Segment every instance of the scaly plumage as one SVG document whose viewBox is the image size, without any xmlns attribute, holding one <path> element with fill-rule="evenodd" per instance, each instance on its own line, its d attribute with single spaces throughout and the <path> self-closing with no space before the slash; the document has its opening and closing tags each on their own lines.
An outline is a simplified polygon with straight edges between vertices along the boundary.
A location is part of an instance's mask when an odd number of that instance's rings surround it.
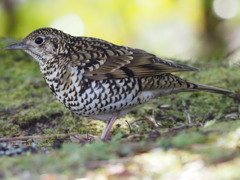
<svg viewBox="0 0 240 180">
<path fill-rule="evenodd" d="M 134 107 L 156 97 L 173 93 L 191 91 L 206 91 L 223 94 L 228 94 L 232 93 L 231 91 L 204 85 L 188 82 L 170 73 L 184 71 L 197 71 L 197 69 L 168 60 L 160 58 L 143 50 L 123 46 L 119 46 L 103 40 L 89 37 L 74 37 L 52 28 L 44 28 L 33 31 L 23 41 L 7 46 L 4 50 L 22 49 L 36 59 L 40 66 L 40 69 L 46 82 L 59 101 L 74 113 L 102 120 L 109 121 L 101 137 L 103 140 L 107 137 L 112 126 L 116 119 L 129 112 Z"/>
</svg>

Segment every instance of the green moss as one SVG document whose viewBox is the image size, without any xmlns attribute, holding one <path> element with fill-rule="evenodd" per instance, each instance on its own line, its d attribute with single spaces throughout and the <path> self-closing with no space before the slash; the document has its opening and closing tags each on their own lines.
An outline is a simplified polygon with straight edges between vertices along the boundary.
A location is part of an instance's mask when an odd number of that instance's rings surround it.
<svg viewBox="0 0 240 180">
<path fill-rule="evenodd" d="M 185 132 L 178 135 L 174 137 L 173 136 L 172 142 L 172 146 L 175 147 L 180 148 L 178 147 L 184 148 L 188 148 L 189 145 L 196 144 L 201 144 L 207 141 L 206 136 L 205 136 L 199 132 L 194 132 L 194 131 L 190 133 L 189 132 Z"/>
<path fill-rule="evenodd" d="M 0 166 L 0 176 L 11 177 L 15 175 L 21 177 L 27 172 L 34 177 L 45 173 L 62 174 L 73 178 L 80 177 L 88 172 L 101 172 L 106 163 L 114 166 L 113 160 L 128 172 L 142 174 L 139 170 L 146 167 L 139 160 L 130 161 L 143 152 L 148 157 L 154 157 L 151 162 L 157 161 L 157 167 L 164 157 L 170 158 L 167 162 L 176 170 L 184 171 L 186 163 L 196 161 L 196 157 L 205 164 L 203 168 L 208 168 L 217 174 L 218 170 L 213 167 L 221 167 L 222 163 L 229 163 L 229 172 L 235 172 L 235 166 L 239 167 L 239 134 L 240 120 L 238 113 L 239 93 L 231 97 L 203 92 L 193 92 L 189 93 L 182 93 L 158 98 L 147 104 L 143 104 L 117 122 L 111 133 L 112 141 L 108 142 L 97 141 L 83 145 L 69 143 L 69 138 L 64 139 L 63 148 L 57 151 L 50 148 L 54 140 L 59 138 L 51 138 L 35 141 L 41 147 L 49 147 L 51 153 L 13 157 L 1 157 Z M 48 135 L 70 133 L 88 134 L 99 135 L 105 126 L 105 122 L 95 120 L 89 121 L 83 117 L 74 115 L 58 102 L 45 83 L 39 71 L 38 64 L 23 52 L 19 51 L 0 51 L 0 136 L 37 135 Z M 177 73 L 182 77 L 191 81 L 239 91 L 238 87 L 240 74 L 239 68 L 228 67 L 224 64 L 205 63 L 197 63 L 194 67 L 203 67 L 202 72 L 192 73 Z M 153 117 L 161 126 L 157 128 L 146 121 L 146 117 Z M 159 158 L 150 149 L 160 149 Z M 177 167 L 169 161 L 174 157 L 178 163 Z M 133 133 L 127 138 L 121 139 L 122 135 L 128 134 Z M 0 50 L 7 43 L 0 41 Z M 159 136 L 151 136 L 153 132 L 158 132 Z M 188 129 L 186 125 L 198 125 Z M 182 153 L 185 158 L 178 158 Z M 161 105 L 167 105 L 165 108 L 161 108 Z M 165 176 L 159 174 L 155 177 Z M 187 116 L 190 116 L 191 123 Z"/>
</svg>

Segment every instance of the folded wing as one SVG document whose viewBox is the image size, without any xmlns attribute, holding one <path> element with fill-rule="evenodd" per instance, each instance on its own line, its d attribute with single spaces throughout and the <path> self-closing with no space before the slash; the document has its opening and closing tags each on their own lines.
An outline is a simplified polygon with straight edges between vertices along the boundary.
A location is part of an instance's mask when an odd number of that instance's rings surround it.
<svg viewBox="0 0 240 180">
<path fill-rule="evenodd" d="M 192 67 L 176 63 L 172 61 L 156 57 L 156 56 L 145 51 L 138 49 L 134 49 L 122 46 L 118 46 L 111 44 L 99 44 L 98 40 L 98 46 L 88 46 L 87 53 L 89 58 L 84 65 L 85 72 L 84 76 L 90 79 L 98 80 L 109 79 L 113 79 L 111 78 L 117 79 L 131 77 L 140 77 L 153 76 L 162 74 L 183 71 L 197 71 L 197 69 Z"/>
</svg>

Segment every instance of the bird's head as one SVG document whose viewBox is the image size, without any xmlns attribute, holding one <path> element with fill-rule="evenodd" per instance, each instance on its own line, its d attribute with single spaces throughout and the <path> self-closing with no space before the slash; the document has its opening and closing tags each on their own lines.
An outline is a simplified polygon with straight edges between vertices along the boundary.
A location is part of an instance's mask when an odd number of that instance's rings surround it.
<svg viewBox="0 0 240 180">
<path fill-rule="evenodd" d="M 59 30 L 58 30 L 51 28 L 43 28 L 35 30 L 31 33 L 20 42 L 12 44 L 4 48 L 4 50 L 23 50 L 29 54 L 33 57 L 40 63 L 44 63 L 44 62 L 57 56 L 60 52 L 64 50 L 63 46 L 65 45 L 69 35 L 66 34 Z"/>
</svg>

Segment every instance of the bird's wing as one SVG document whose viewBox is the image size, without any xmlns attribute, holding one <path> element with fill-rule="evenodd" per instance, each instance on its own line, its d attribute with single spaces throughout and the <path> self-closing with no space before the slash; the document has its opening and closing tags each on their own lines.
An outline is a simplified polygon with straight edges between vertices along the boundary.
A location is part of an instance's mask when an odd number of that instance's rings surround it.
<svg viewBox="0 0 240 180">
<path fill-rule="evenodd" d="M 158 75 L 162 74 L 183 71 L 197 71 L 197 69 L 189 66 L 179 64 L 172 61 L 156 57 L 156 56 L 145 51 L 137 49 L 134 49 L 122 46 L 118 46 L 111 44 L 105 45 L 107 44 L 99 44 L 101 42 L 97 42 L 99 46 L 101 45 L 101 47 L 96 46 L 91 47 L 84 56 L 88 56 L 88 61 L 84 61 L 84 70 L 85 68 L 84 76 L 90 79 L 100 80 L 104 79 L 108 79 L 117 78 L 115 79 L 130 77 L 142 77 Z"/>
</svg>

